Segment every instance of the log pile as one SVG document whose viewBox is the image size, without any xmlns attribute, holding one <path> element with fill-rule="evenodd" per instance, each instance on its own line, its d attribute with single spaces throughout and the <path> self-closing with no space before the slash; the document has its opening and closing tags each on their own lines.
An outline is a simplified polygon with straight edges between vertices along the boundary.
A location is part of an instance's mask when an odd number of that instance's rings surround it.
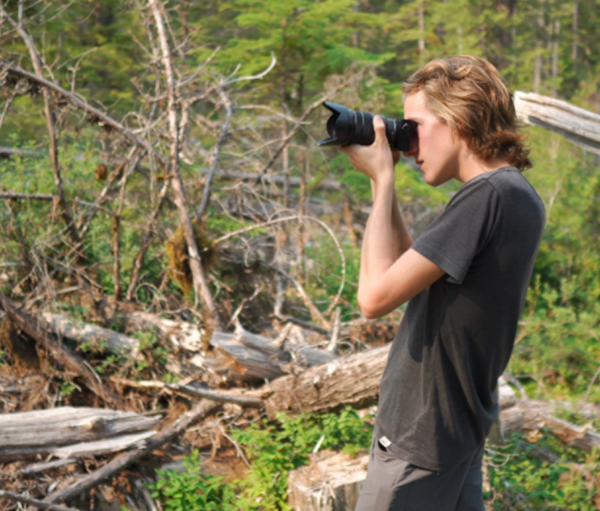
<svg viewBox="0 0 600 511">
<path fill-rule="evenodd" d="M 39 410 L 0 414 L 0 477 L 12 481 L 67 469 L 77 471 L 92 461 L 93 470 L 66 477 L 37 501 L 43 504 L 70 505 L 77 496 L 86 495 L 98 486 L 103 487 L 130 466 L 142 470 L 140 461 L 166 449 L 186 436 L 191 425 L 213 420 L 215 413 L 252 414 L 255 409 L 273 419 L 280 411 L 289 414 L 334 412 L 348 406 L 361 409 L 376 405 L 380 380 L 386 364 L 390 343 L 341 357 L 323 348 L 331 344 L 331 334 L 320 334 L 322 342 L 307 342 L 308 332 L 290 322 L 282 328 L 280 337 L 272 338 L 247 331 L 238 323 L 233 333 L 214 331 L 206 348 L 203 341 L 204 331 L 191 322 L 164 318 L 144 312 L 128 313 L 125 330 L 131 333 L 151 329 L 172 351 L 169 357 L 181 361 L 180 368 L 191 367 L 195 374 L 178 374 L 179 382 L 112 377 L 106 380 L 68 347 L 84 343 L 94 345 L 97 351 L 121 353 L 136 363 L 145 360 L 145 349 L 137 337 L 72 320 L 64 315 L 23 313 L 3 296 L 8 321 L 14 319 L 27 327 L 34 341 L 52 350 L 50 354 L 60 365 L 73 358 L 88 371 L 74 374 L 96 399 L 103 397 L 97 390 L 103 388 L 117 393 L 119 403 L 126 404 L 130 393 L 138 400 L 144 396 L 171 396 L 171 411 L 138 413 L 127 411 L 127 405 L 114 409 L 111 398 L 104 394 L 104 407 L 60 406 Z M 365 475 L 368 457 L 364 453 L 352 458 L 341 454 L 325 452 L 313 455 L 311 465 L 292 472 L 289 481 L 289 501 L 292 508 L 304 511 L 331 511 L 354 507 Z M 500 442 L 516 431 L 535 431 L 546 427 L 558 438 L 570 446 L 588 451 L 600 446 L 600 435 L 589 428 L 577 426 L 554 416 L 554 410 L 546 403 L 519 398 L 504 379 L 500 379 L 498 389 L 500 416 L 494 441 Z M 0 396 L 18 393 L 18 382 L 0 382 Z M 184 399 L 190 409 L 176 409 L 177 399 Z M 226 379 L 230 388 L 217 388 Z M 202 374 L 217 377 L 201 379 Z"/>
</svg>

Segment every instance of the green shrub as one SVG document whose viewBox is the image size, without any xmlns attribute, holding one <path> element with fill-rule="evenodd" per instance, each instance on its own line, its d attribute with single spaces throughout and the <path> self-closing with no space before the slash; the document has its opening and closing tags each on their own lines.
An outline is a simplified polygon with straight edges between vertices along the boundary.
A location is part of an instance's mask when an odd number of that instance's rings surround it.
<svg viewBox="0 0 600 511">
<path fill-rule="evenodd" d="M 228 485 L 223 482 L 223 477 L 208 476 L 201 473 L 201 466 L 199 452 L 194 450 L 191 455 L 183 460 L 186 471 L 181 472 L 169 469 L 165 470 L 157 470 L 158 480 L 149 487 L 153 492 L 151 497 L 159 499 L 163 503 L 163 511 L 225 511 L 236 509 L 234 505 L 235 497 Z"/>
<path fill-rule="evenodd" d="M 567 447 L 545 431 L 534 443 L 526 442 L 520 434 L 514 435 L 505 446 L 488 449 L 486 459 L 491 490 L 484 496 L 493 510 L 503 511 L 564 509 L 582 511 L 593 511 L 597 509 L 596 504 L 600 497 L 600 452 L 589 454 Z M 545 462 L 540 452 L 551 453 L 560 457 L 560 461 L 556 463 Z"/>
</svg>

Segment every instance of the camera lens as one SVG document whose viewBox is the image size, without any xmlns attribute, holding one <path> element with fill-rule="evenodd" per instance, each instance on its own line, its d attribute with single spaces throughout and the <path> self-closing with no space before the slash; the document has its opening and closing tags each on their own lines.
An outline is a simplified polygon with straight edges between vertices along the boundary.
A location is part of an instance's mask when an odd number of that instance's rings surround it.
<svg viewBox="0 0 600 511">
<path fill-rule="evenodd" d="M 324 105 L 332 114 L 328 120 L 326 126 L 329 138 L 319 141 L 318 146 L 345 146 L 354 144 L 371 145 L 375 139 L 375 134 L 373 126 L 373 120 L 374 114 L 349 109 L 345 106 L 325 101 Z M 416 136 L 416 122 L 400 119 L 388 119 L 381 116 L 386 126 L 386 135 L 391 148 L 407 152 L 411 146 L 411 142 Z"/>
</svg>

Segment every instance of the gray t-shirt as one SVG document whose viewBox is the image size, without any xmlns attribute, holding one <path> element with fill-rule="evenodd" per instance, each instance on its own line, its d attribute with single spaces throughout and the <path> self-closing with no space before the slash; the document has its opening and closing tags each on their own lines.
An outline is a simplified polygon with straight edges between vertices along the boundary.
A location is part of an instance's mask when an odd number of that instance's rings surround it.
<svg viewBox="0 0 600 511">
<path fill-rule="evenodd" d="M 475 451 L 485 439 L 498 413 L 496 391 L 497 380 L 507 365 L 513 348 L 519 316 L 523 308 L 545 221 L 544 203 L 519 170 L 513 167 L 503 168 L 479 175 L 465 184 L 451 200 L 444 211 L 413 244 L 412 248 L 442 268 L 447 274 L 410 300 L 392 346 L 381 384 L 375 434 L 392 442 L 387 448 L 398 457 L 419 467 L 440 472 L 455 467 Z"/>
</svg>

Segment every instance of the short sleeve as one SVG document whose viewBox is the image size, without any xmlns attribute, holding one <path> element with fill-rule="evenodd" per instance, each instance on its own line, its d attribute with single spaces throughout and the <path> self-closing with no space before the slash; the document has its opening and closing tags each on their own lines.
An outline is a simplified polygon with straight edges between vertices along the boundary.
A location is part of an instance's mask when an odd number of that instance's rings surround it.
<svg viewBox="0 0 600 511">
<path fill-rule="evenodd" d="M 444 211 L 425 231 L 413 244 L 412 248 L 444 270 L 450 276 L 449 281 L 458 284 L 462 283 L 474 258 L 487 244 L 497 227 L 500 215 L 500 201 L 498 193 L 492 184 L 483 178 L 466 184 L 452 199 Z"/>
</svg>

